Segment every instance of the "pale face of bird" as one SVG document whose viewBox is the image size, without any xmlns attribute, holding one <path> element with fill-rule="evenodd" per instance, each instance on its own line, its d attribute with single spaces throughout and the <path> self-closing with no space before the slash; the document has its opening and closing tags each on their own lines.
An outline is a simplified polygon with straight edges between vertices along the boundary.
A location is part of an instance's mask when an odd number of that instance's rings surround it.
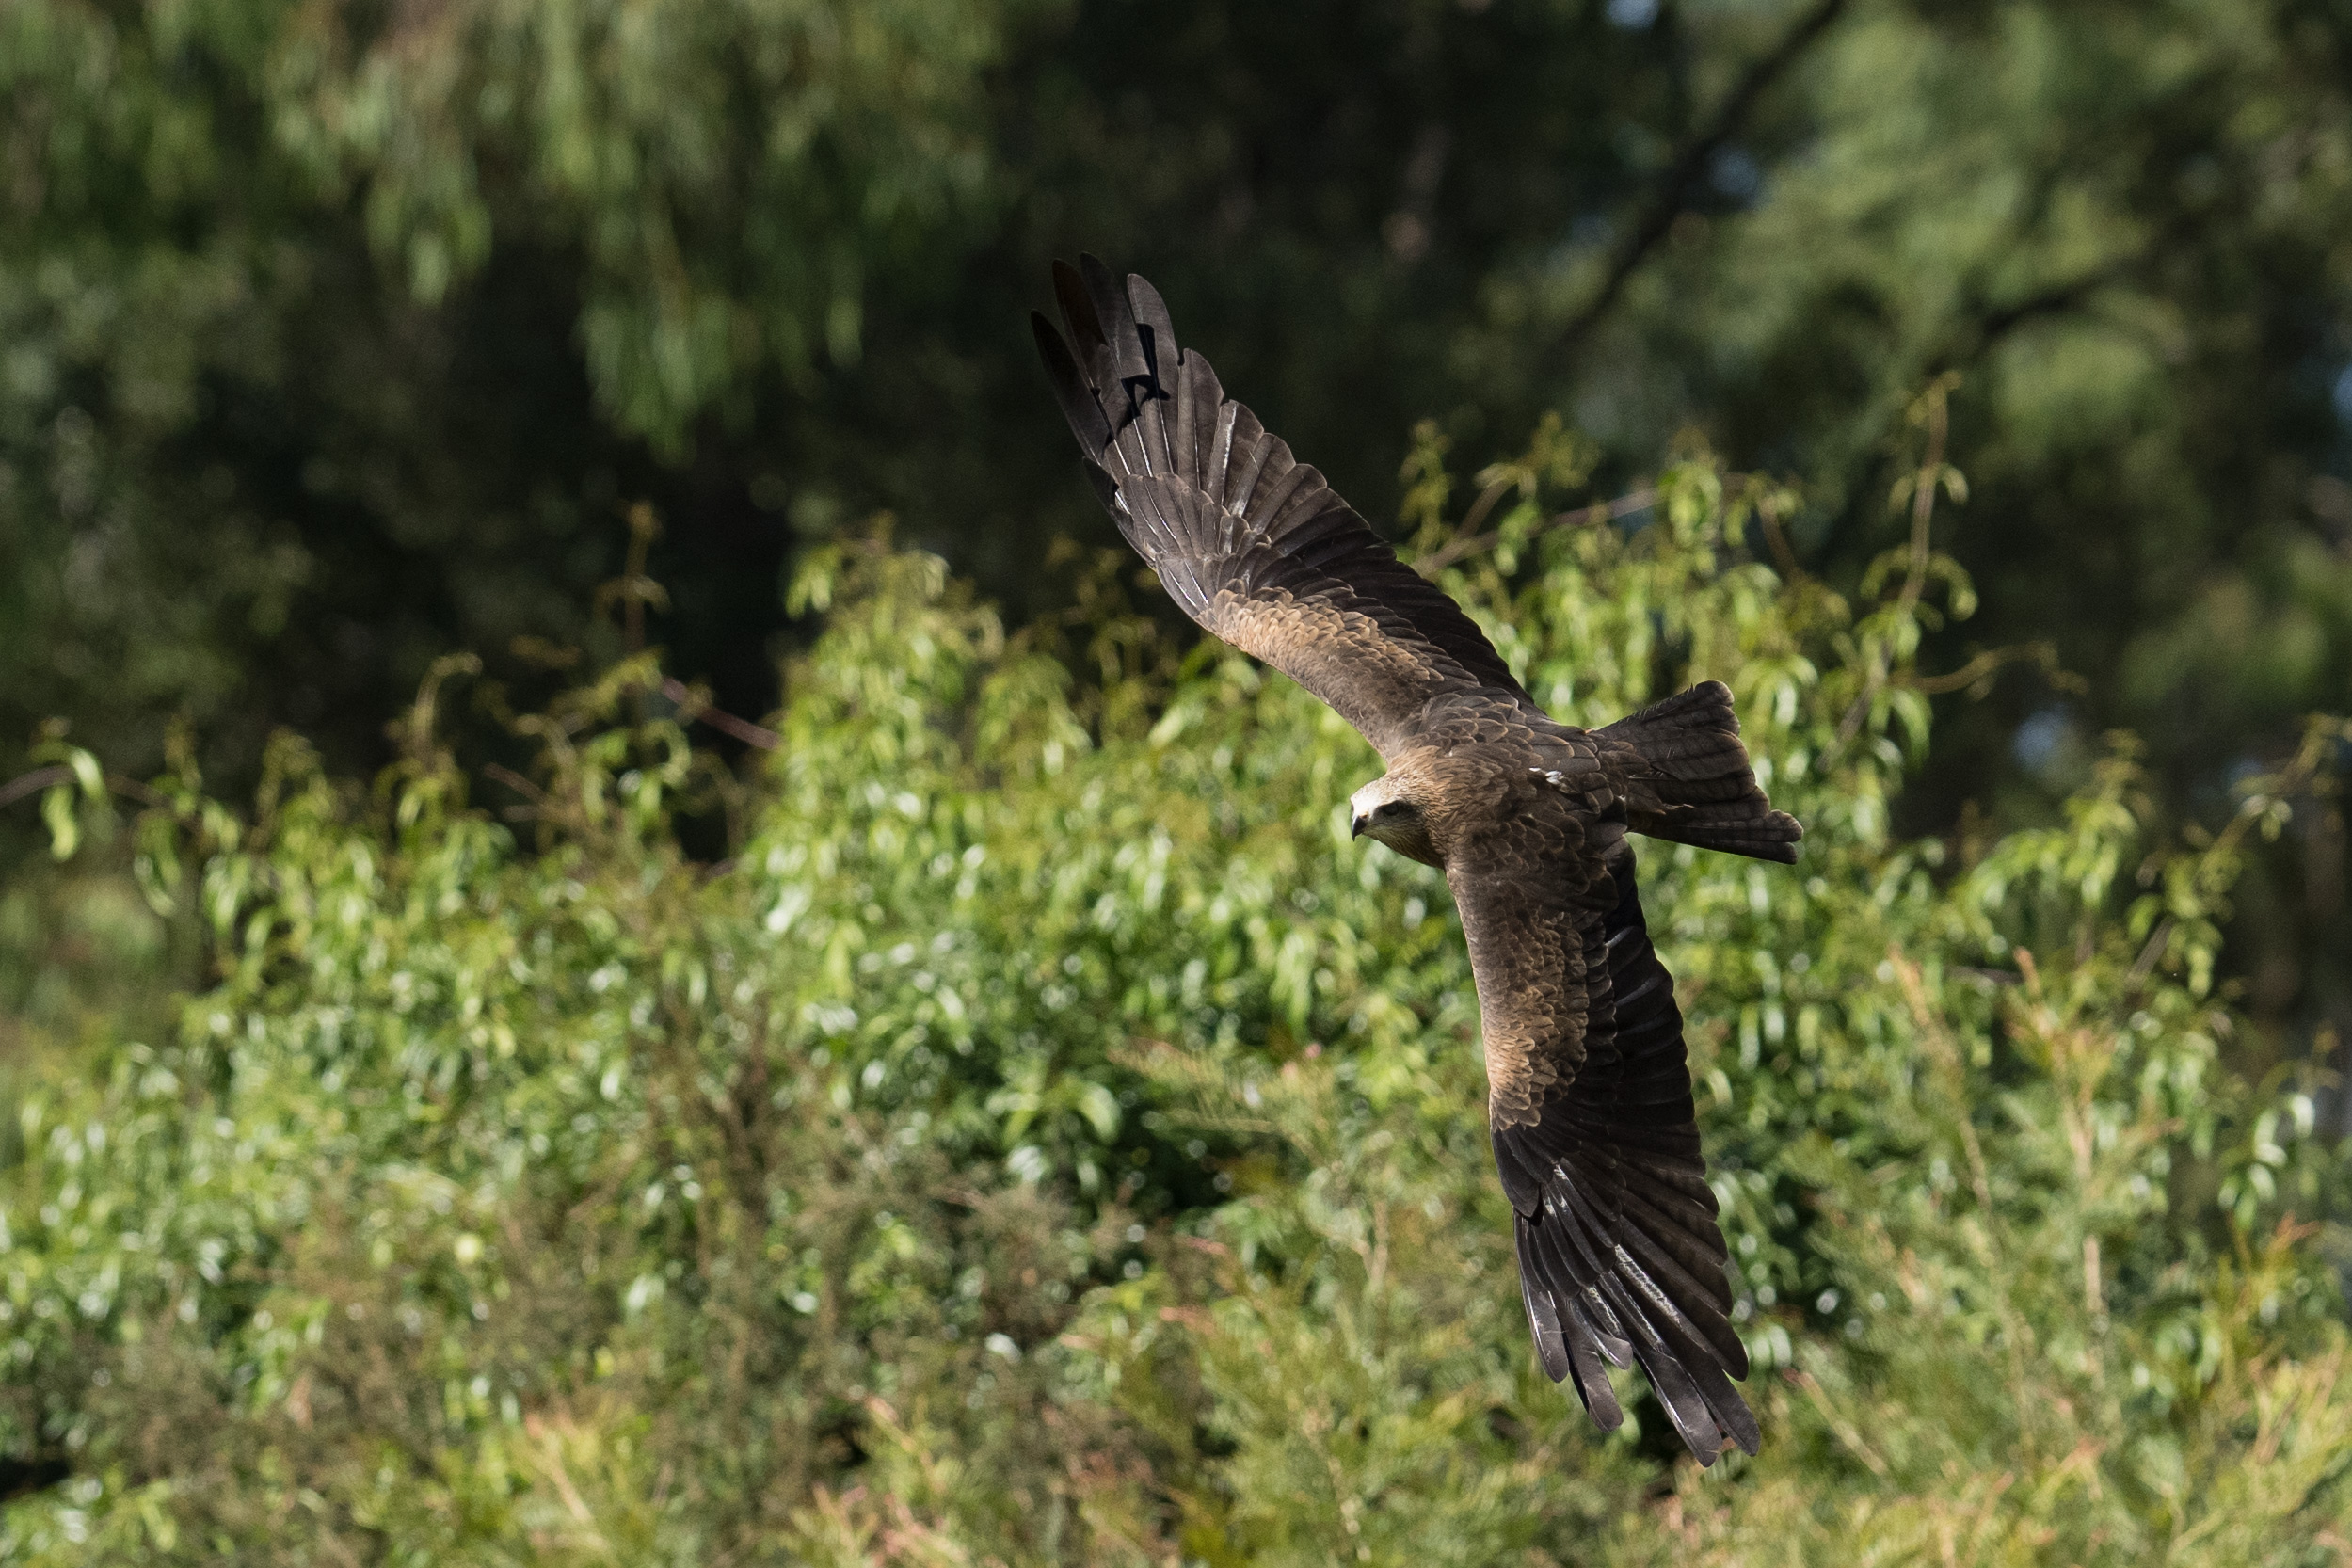
<svg viewBox="0 0 2352 1568">
<path fill-rule="evenodd" d="M 1436 867 L 1444 864 L 1419 805 L 1405 793 L 1397 776 L 1393 774 L 1361 787 L 1352 798 L 1352 837 L 1370 837 L 1410 858 Z"/>
</svg>

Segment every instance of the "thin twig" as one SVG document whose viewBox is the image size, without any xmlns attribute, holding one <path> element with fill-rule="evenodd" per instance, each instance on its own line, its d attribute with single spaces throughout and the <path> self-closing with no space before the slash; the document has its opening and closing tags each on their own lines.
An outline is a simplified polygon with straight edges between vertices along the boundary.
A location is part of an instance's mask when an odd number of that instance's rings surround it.
<svg viewBox="0 0 2352 1568">
<path fill-rule="evenodd" d="M 1868 1444 L 1858 1428 L 1835 1408 L 1823 1386 L 1813 1374 L 1800 1368 L 1791 1368 L 1784 1375 L 1806 1393 L 1819 1414 L 1841 1443 L 1875 1475 L 1883 1480 L 1891 1475 L 1890 1465 Z"/>
<path fill-rule="evenodd" d="M 164 796 L 143 783 L 120 775 L 107 774 L 104 779 L 109 792 L 151 808 L 159 808 L 168 804 Z"/>
<path fill-rule="evenodd" d="M 1804 575 L 1784 530 L 1780 524 L 1779 506 L 1768 492 L 1767 496 L 1759 499 L 1756 509 L 1758 520 L 1784 581 L 1794 584 Z"/>
<path fill-rule="evenodd" d="M 4 808 L 28 796 L 71 780 L 73 776 L 73 770 L 63 764 L 53 764 L 20 776 L 0 787 L 0 808 Z M 151 807 L 166 805 L 164 797 L 143 783 L 120 775 L 104 775 L 104 787 L 111 792 Z"/>
<path fill-rule="evenodd" d="M 781 748 L 781 737 L 776 731 L 720 710 L 702 699 L 686 684 L 673 677 L 664 679 L 661 690 L 664 696 L 678 706 L 688 720 L 698 720 L 757 749 L 773 752 Z"/>
<path fill-rule="evenodd" d="M 484 766 L 486 776 L 514 791 L 542 808 L 551 805 L 550 798 L 545 792 L 525 776 L 501 764 L 493 762 Z"/>
<path fill-rule="evenodd" d="M 2166 948 L 2174 927 L 2173 918 L 2168 915 L 2161 920 L 2143 947 L 2127 976 L 2124 991 L 2127 996 L 2136 993 L 2152 971 Z"/>
<path fill-rule="evenodd" d="M 624 629 L 627 648 L 632 656 L 643 650 L 645 640 L 644 614 L 647 603 L 660 593 L 647 574 L 647 558 L 650 543 L 659 531 L 658 519 L 649 502 L 639 501 L 631 507 L 628 515 L 631 541 L 623 582 Z"/>
<path fill-rule="evenodd" d="M 1927 447 L 1921 463 L 1912 474 L 1910 504 L 1912 527 L 1905 578 L 1896 601 L 1896 622 L 1912 616 L 1925 588 L 1930 561 L 1930 531 L 1937 489 L 1943 482 L 1948 422 L 1948 392 L 1955 377 L 1949 373 L 1930 383 L 1923 399 L 1928 431 Z M 1840 724 L 1835 744 L 1840 751 L 1852 739 L 1891 675 L 1884 645 L 1873 646 L 1865 684 Z"/>
<path fill-rule="evenodd" d="M 1465 517 L 1458 532 L 1467 534 L 1477 530 L 1501 498 L 1513 488 L 1513 481 L 1510 476 L 1496 480 L 1485 488 Z"/>
<path fill-rule="evenodd" d="M 1534 531 L 1538 534 L 1620 519 L 1655 506 L 1660 494 L 1655 487 L 1646 487 L 1608 502 L 1599 503 L 1555 515 Z M 1424 577 L 1432 576 L 1466 556 L 1491 548 L 1500 541 L 1500 530 L 1479 535 L 1461 534 L 1412 564 Z"/>
<path fill-rule="evenodd" d="M 1928 1003 L 1922 970 L 1897 948 L 1890 948 L 1889 956 L 1915 1022 L 1937 1064 L 1947 1074 L 1946 1091 L 1955 1107 L 1954 1118 L 1968 1163 L 1972 1189 L 1983 1214 L 1990 1220 L 1994 1208 L 1988 1164 L 1969 1110 L 1965 1081 L 1966 1066 L 1959 1047 Z"/>
<path fill-rule="evenodd" d="M 20 776 L 0 788 L 0 808 L 72 778 L 73 771 L 62 764 L 53 764 Z"/>
<path fill-rule="evenodd" d="M 2028 661 L 2039 664 L 2054 684 L 2065 689 L 2078 689 L 2083 682 L 2061 668 L 2055 645 L 2045 640 L 2005 647 L 1981 652 L 1959 669 L 1938 677 L 1912 676 L 1904 681 L 1904 685 L 1929 695 L 1944 695 L 1974 686 L 2006 664 Z"/>
</svg>

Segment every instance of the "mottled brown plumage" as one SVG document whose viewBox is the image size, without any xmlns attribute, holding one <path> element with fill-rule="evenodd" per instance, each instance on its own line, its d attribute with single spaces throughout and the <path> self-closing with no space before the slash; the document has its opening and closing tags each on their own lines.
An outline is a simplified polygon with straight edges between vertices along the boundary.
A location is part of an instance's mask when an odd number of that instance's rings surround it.
<svg viewBox="0 0 2352 1568">
<path fill-rule="evenodd" d="M 1172 595 L 1204 628 L 1287 673 L 1347 718 L 1381 752 L 1388 772 L 1355 793 L 1354 829 L 1444 871 L 1459 908 L 1480 1000 L 1494 1149 L 1515 1220 L 1524 1298 L 1541 1363 L 1554 1381 L 1568 1380 L 1604 1430 L 1624 1419 L 1602 1363 L 1640 1363 L 1680 1435 L 1704 1464 L 1729 1441 L 1755 1451 L 1756 1423 L 1731 1380 L 1747 1372 L 1745 1349 L 1731 1325 L 1724 1248 L 1701 1156 L 1678 1010 L 1643 923 L 1627 831 L 1789 863 L 1801 829 L 1768 801 L 1750 769 L 1727 688 L 1711 680 L 1596 731 L 1557 724 L 1542 712 L 1459 605 L 1400 561 L 1322 479 L 1224 393 L 1204 358 L 1179 348 L 1163 302 L 1140 277 L 1120 283 L 1092 257 L 1054 273 L 1067 340 L 1040 315 L 1033 326 L 1056 392 L 1106 506 Z"/>
</svg>

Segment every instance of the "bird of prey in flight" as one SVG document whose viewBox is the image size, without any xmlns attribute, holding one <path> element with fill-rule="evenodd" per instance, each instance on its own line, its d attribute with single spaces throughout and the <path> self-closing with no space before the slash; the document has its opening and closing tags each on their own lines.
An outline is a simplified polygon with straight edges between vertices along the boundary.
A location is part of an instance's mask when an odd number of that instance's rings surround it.
<svg viewBox="0 0 2352 1568">
<path fill-rule="evenodd" d="M 1603 1431 L 1624 1420 L 1603 1364 L 1640 1362 L 1685 1444 L 1706 1465 L 1730 1443 L 1755 1453 L 1759 1428 L 1733 1382 L 1749 1361 L 1733 1323 L 1717 1203 L 1704 1177 L 1679 1011 L 1644 924 L 1628 833 L 1791 863 L 1801 826 L 1771 806 L 1752 773 L 1727 688 L 1710 680 L 1594 731 L 1554 722 L 1527 693 L 1480 631 L 1448 595 L 1406 567 L 1324 480 L 1225 392 L 1204 357 L 1180 348 L 1161 296 L 1140 276 L 1120 281 L 1090 256 L 1054 272 L 1067 338 L 1035 315 L 1038 346 L 1101 500 L 1168 592 L 1201 627 L 1287 674 L 1346 718 L 1380 752 L 1388 771 L 1352 795 L 1352 830 L 1443 871 L 1459 908 L 1480 998 L 1493 1147 L 1514 1220 L 1523 1297 L 1540 1363 L 1553 1381 L 1569 1380 Z"/>
</svg>

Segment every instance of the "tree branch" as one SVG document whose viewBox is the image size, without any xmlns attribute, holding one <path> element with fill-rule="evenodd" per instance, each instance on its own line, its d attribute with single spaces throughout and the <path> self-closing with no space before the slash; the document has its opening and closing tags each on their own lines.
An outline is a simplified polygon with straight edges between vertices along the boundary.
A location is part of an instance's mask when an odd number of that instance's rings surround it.
<svg viewBox="0 0 2352 1568">
<path fill-rule="evenodd" d="M 1546 520 L 1537 533 L 1614 520 L 1655 506 L 1659 493 L 1655 487 L 1646 487 L 1617 498 L 1560 513 Z M 1469 555 L 1493 547 L 1501 537 L 1499 530 L 1483 534 L 1460 533 L 1444 545 L 1411 563 L 1425 577 L 1433 577 L 1437 572 Z"/>
<path fill-rule="evenodd" d="M 56 764 L 28 773 L 0 787 L 0 808 L 69 779 L 72 776 L 71 769 L 61 764 Z"/>
<path fill-rule="evenodd" d="M 2115 259 L 2076 277 L 2049 285 L 2033 294 L 1997 309 L 1985 311 L 1973 324 L 1973 334 L 1964 350 L 1956 348 L 1934 362 L 1930 375 L 1974 363 L 2000 340 L 2021 326 L 2043 317 L 2072 312 L 2095 291 L 2123 279 L 2149 262 L 2155 251 L 2143 250 Z"/>
<path fill-rule="evenodd" d="M 54 764 L 29 773 L 0 786 L 0 808 L 4 808 L 28 796 L 72 779 L 73 770 L 63 764 Z M 109 792 L 152 807 L 166 804 L 164 798 L 147 785 L 122 776 L 110 774 L 104 776 L 104 782 Z"/>
<path fill-rule="evenodd" d="M 1600 288 L 1566 327 L 1559 339 L 1561 353 L 1573 352 L 1613 306 L 1626 283 L 1669 232 L 1713 157 L 1741 129 L 1758 99 L 1845 10 L 1848 0 L 1817 0 L 1794 24 L 1772 50 L 1751 65 L 1700 133 L 1684 144 L 1658 182 L 1639 220 L 1618 247 Z"/>
<path fill-rule="evenodd" d="M 2055 643 L 2045 640 L 2013 645 L 1980 652 L 1959 669 L 1941 676 L 1913 676 L 1903 679 L 1901 684 L 1928 695 L 1944 695 L 1976 686 L 2006 664 L 2029 661 L 2039 664 L 2053 686 L 2069 691 L 2086 691 L 2086 682 L 2062 668 Z"/>
<path fill-rule="evenodd" d="M 698 720 L 748 745 L 767 752 L 780 749 L 781 738 L 776 731 L 717 709 L 681 681 L 673 677 L 664 679 L 661 689 L 664 696 L 680 709 L 682 716 L 691 721 Z"/>
</svg>

